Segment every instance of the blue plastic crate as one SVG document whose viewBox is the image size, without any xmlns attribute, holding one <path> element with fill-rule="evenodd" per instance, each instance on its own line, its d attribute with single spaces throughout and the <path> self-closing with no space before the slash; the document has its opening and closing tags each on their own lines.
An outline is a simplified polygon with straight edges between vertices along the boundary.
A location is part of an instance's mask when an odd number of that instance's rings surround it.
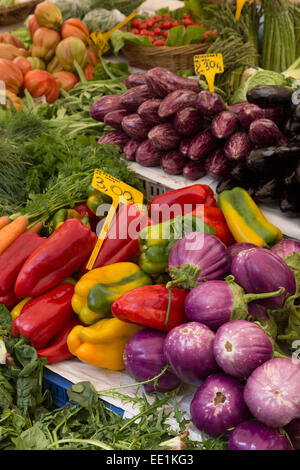
<svg viewBox="0 0 300 470">
<path fill-rule="evenodd" d="M 43 390 L 49 390 L 52 397 L 53 405 L 59 408 L 65 405 L 69 400 L 67 393 L 67 390 L 71 387 L 72 383 L 62 377 L 58 374 L 46 368 L 45 367 L 43 374 Z M 121 416 L 125 415 L 124 414 L 124 410 L 113 405 L 104 400 L 103 401 L 107 408 L 112 410 Z"/>
</svg>

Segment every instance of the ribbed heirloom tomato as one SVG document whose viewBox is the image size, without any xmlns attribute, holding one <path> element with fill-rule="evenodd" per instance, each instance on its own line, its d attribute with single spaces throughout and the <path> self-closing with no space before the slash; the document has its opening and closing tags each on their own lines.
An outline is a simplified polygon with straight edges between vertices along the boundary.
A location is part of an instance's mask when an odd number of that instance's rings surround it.
<svg viewBox="0 0 300 470">
<path fill-rule="evenodd" d="M 55 79 L 51 74 L 46 71 L 37 69 L 28 72 L 25 76 L 23 85 L 29 92 L 33 98 L 37 98 L 45 95 L 46 100 L 49 104 L 53 103 L 58 99 L 59 95 L 59 87 Z"/>
</svg>

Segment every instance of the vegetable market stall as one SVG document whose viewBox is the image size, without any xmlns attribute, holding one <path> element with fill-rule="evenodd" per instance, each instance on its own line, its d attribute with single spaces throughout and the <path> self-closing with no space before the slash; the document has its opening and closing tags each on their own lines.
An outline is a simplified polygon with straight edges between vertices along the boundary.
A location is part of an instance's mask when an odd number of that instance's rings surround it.
<svg viewBox="0 0 300 470">
<path fill-rule="evenodd" d="M 16 168 L 25 183 L 18 188 L 19 202 L 14 199 L 12 167 L 5 168 L 9 177 L 1 223 L 2 302 L 10 311 L 12 336 L 25 338 L 36 350 L 39 358 L 47 358 L 45 379 L 70 387 L 71 398 L 84 392 L 86 383 L 91 383 L 100 395 L 130 422 L 139 415 L 142 392 L 137 384 L 143 385 L 151 403 L 155 404 L 154 390 L 163 394 L 176 390 L 176 405 L 163 403 L 174 432 L 188 431 L 191 440 L 206 442 L 203 432 L 215 439 L 231 428 L 230 449 L 240 448 L 239 427 L 250 417 L 260 421 L 260 431 L 270 437 L 257 444 L 261 448 L 270 445 L 271 436 L 275 436 L 275 448 L 291 450 L 290 440 L 277 429 L 299 422 L 300 405 L 295 397 L 299 376 L 298 366 L 290 358 L 299 331 L 299 242 L 281 236 L 300 240 L 298 211 L 290 216 L 282 213 L 276 205 L 261 204 L 260 199 L 237 179 L 220 189 L 218 179 L 200 169 L 200 177 L 184 177 L 181 171 L 187 160 L 177 154 L 167 161 L 164 151 L 175 151 L 187 130 L 174 115 L 187 110 L 197 123 L 191 137 L 196 138 L 204 122 L 195 106 L 204 112 L 206 138 L 211 128 L 214 135 L 204 143 L 212 151 L 216 142 L 223 144 L 239 129 L 250 155 L 258 149 L 250 146 L 272 145 L 291 150 L 297 155 L 298 119 L 297 85 L 293 49 L 282 59 L 281 70 L 289 70 L 287 79 L 294 82 L 283 81 L 278 87 L 272 83 L 262 90 L 245 80 L 243 109 L 251 109 L 245 120 L 226 105 L 224 95 L 205 90 L 205 81 L 201 80 L 202 91 L 196 77 L 176 75 L 165 69 L 131 70 L 117 59 L 87 56 L 87 33 L 85 25 L 68 19 L 63 25 L 61 38 L 54 28 L 63 21 L 59 10 L 43 1 L 32 21 L 46 21 L 44 9 L 51 8 L 54 46 L 50 55 L 42 46 L 39 28 L 34 33 L 33 49 L 48 65 L 54 58 L 75 77 L 76 83 L 52 82 L 50 88 L 42 92 L 25 77 L 36 69 L 24 72 L 25 94 L 20 115 L 5 109 L 0 116 L 8 158 L 24 158 Z M 138 241 L 127 234 L 126 243 L 109 237 L 117 222 L 128 216 L 132 203 L 120 207 L 90 271 L 87 262 L 96 245 L 97 205 L 109 202 L 109 212 L 116 210 L 113 192 L 106 198 L 97 190 L 106 179 L 124 187 L 136 203 L 144 189 L 151 219 L 142 210 Z M 203 205 L 202 212 L 192 206 L 191 213 L 155 220 L 155 203 L 184 206 L 184 201 Z M 287 129 L 277 126 L 276 116 L 262 115 L 271 103 L 280 104 L 295 112 Z M 272 396 L 271 406 L 258 385 L 265 382 L 285 393 L 286 386 L 291 406 Z M 150 113 L 165 129 L 163 135 L 144 122 Z M 226 153 L 229 159 L 248 158 L 238 145 Z M 198 161 L 200 144 L 189 143 L 189 159 Z M 297 187 L 299 175 L 293 166 L 285 184 Z M 235 30 L 246 61 L 248 42 L 241 44 L 241 31 Z M 21 89 L 23 77 L 18 73 L 17 81 L 11 84 L 14 92 Z M 223 40 L 213 33 L 211 52 Z M 4 268 L 13 250 L 17 255 L 6 272 Z M 224 17 L 233 24 L 232 12 L 225 8 Z M 179 27 L 185 29 L 202 27 L 194 22 Z M 144 105 L 148 100 L 156 102 L 151 112 Z M 188 246 L 193 239 L 197 248 L 191 254 Z M 76 42 L 78 62 L 71 56 Z M 13 59 L 24 64 L 22 47 L 22 54 Z M 45 102 L 38 106 L 34 100 L 43 97 Z M 93 183 L 86 191 L 96 166 Z M 222 416 L 220 421 L 214 408 L 218 408 Z M 171 166 L 179 161 L 180 171 Z M 115 53 L 121 49 L 115 40 Z M 263 405 L 256 407 L 257 396 Z M 98 68 L 90 63 L 95 58 Z M 275 69 L 279 63 L 268 64 Z"/>
</svg>

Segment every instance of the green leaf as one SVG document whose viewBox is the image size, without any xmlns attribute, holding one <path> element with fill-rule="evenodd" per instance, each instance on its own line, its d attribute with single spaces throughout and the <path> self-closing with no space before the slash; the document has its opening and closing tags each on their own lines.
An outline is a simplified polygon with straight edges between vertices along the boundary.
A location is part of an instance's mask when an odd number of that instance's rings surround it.
<svg viewBox="0 0 300 470">
<path fill-rule="evenodd" d="M 170 29 L 168 35 L 165 45 L 171 47 L 184 45 L 185 35 L 185 27 L 182 25 L 180 25 Z"/>
<path fill-rule="evenodd" d="M 136 36 L 136 35 L 129 32 L 123 32 L 119 30 L 116 30 L 118 31 L 114 31 L 110 36 L 110 39 L 114 54 L 117 55 L 119 52 L 124 46 L 126 41 L 133 42 L 133 43 L 148 46 L 152 46 L 152 44 L 149 37 L 147 36 Z"/>
<path fill-rule="evenodd" d="M 80 405 L 85 408 L 92 408 L 97 404 L 98 400 L 98 396 L 97 392 L 91 383 L 86 381 L 83 381 L 71 386 L 67 391 L 68 396 L 70 400 Z"/>
<path fill-rule="evenodd" d="M 45 450 L 50 443 L 50 441 L 39 427 L 39 423 L 36 423 L 35 425 L 22 432 L 17 438 L 12 438 L 12 442 L 15 444 L 16 450 Z"/>
<path fill-rule="evenodd" d="M 186 28 L 184 40 L 184 44 L 199 44 L 204 38 L 205 28 L 201 26 L 197 26 L 191 25 Z"/>
</svg>

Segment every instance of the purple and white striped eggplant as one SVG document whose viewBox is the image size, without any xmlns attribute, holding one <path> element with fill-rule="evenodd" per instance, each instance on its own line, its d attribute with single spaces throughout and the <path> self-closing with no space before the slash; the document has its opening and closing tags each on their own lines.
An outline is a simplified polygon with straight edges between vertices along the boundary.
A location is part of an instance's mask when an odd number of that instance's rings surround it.
<svg viewBox="0 0 300 470">
<path fill-rule="evenodd" d="M 208 375 L 215 373 L 218 369 L 213 352 L 214 332 L 205 325 L 197 322 L 190 322 L 178 326 L 172 329 L 167 335 L 164 345 L 164 355 L 174 374 L 184 382 L 192 385 L 199 386 Z"/>
<path fill-rule="evenodd" d="M 245 320 L 249 317 L 248 303 L 276 295 L 280 295 L 283 291 L 279 289 L 275 292 L 264 294 L 246 294 L 243 288 L 235 282 L 233 276 L 227 276 L 225 280 L 210 280 L 195 287 L 189 292 L 185 300 L 185 314 L 189 321 L 196 321 L 204 324 L 215 331 L 223 324 L 233 320 Z"/>
<path fill-rule="evenodd" d="M 226 246 L 216 236 L 200 232 L 190 232 L 177 241 L 173 246 L 169 255 L 168 264 L 168 270 L 172 279 L 171 284 L 180 286 L 186 289 L 190 289 L 194 287 L 199 283 L 210 280 L 221 279 L 225 277 L 229 272 L 230 268 L 230 260 Z"/>
<path fill-rule="evenodd" d="M 258 300 L 264 306 L 275 309 L 282 307 L 287 297 L 295 294 L 296 288 L 296 282 L 295 277 L 292 271 L 282 259 L 270 250 L 263 248 L 254 248 L 240 252 L 234 259 L 231 266 L 231 271 L 237 283 L 242 286 L 247 293 L 258 293 L 275 291 L 284 287 L 284 293 L 278 296 L 263 300 Z"/>
</svg>

